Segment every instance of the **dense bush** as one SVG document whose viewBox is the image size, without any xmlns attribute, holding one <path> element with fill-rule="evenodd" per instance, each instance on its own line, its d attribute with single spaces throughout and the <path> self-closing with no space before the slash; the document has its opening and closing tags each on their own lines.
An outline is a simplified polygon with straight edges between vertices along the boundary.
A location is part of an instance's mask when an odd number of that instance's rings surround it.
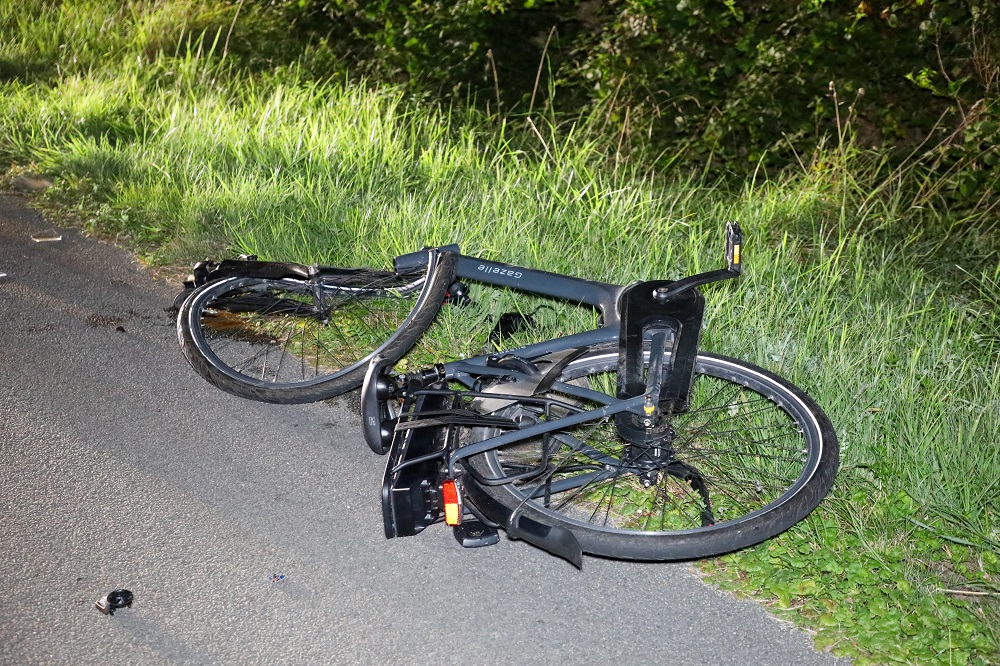
<svg viewBox="0 0 1000 666">
<path fill-rule="evenodd" d="M 901 159 L 914 153 L 935 159 L 956 199 L 972 203 L 995 187 L 986 170 L 997 162 L 1000 10 L 992 0 L 863 0 L 856 6 L 830 0 L 680 0 L 662 3 L 655 0 L 443 0 L 403 3 L 382 0 L 274 0 L 270 6 L 349 63 L 353 76 L 407 83 L 412 93 L 437 96 L 470 95 L 484 109 L 527 112 L 545 108 L 560 114 L 601 113 L 620 140 L 620 151 L 650 150 L 663 161 L 677 158 L 740 174 L 763 165 L 780 167 L 806 158 L 821 137 L 854 140 L 860 147 L 888 147 Z"/>
</svg>

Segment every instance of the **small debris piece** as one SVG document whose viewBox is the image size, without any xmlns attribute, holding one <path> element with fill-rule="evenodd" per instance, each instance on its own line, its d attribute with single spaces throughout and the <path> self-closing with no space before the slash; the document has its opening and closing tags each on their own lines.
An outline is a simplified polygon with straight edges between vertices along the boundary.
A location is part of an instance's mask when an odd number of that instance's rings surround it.
<svg viewBox="0 0 1000 666">
<path fill-rule="evenodd" d="M 114 610 L 132 606 L 133 600 L 133 596 L 132 592 L 126 589 L 116 589 L 100 599 L 95 604 L 95 608 L 105 615 L 114 615 Z"/>
<path fill-rule="evenodd" d="M 12 179 L 10 186 L 13 191 L 28 193 L 36 193 L 52 187 L 53 183 L 49 179 L 26 175 L 20 175 Z"/>
<path fill-rule="evenodd" d="M 54 242 L 62 240 L 62 235 L 58 233 L 55 229 L 50 229 L 50 230 L 33 234 L 31 236 L 32 240 L 36 242 Z"/>
<path fill-rule="evenodd" d="M 124 319 L 120 317 L 98 313 L 92 313 L 86 317 L 86 322 L 89 326 L 96 327 L 109 327 L 107 328 L 120 327 L 124 323 Z"/>
</svg>

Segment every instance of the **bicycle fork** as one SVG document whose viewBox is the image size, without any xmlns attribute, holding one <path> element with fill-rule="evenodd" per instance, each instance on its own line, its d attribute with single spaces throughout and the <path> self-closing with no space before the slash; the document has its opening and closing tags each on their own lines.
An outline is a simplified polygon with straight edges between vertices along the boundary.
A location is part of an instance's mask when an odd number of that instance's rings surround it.
<svg viewBox="0 0 1000 666">
<path fill-rule="evenodd" d="M 741 272 L 741 230 L 737 224 L 729 223 L 726 232 L 726 252 L 727 268 L 698 274 L 676 281 L 655 281 L 639 283 L 626 289 L 619 301 L 620 324 L 617 398 L 624 401 L 644 395 L 641 411 L 631 410 L 615 414 L 615 426 L 618 434 L 625 442 L 622 460 L 626 465 L 640 470 L 640 480 L 646 488 L 657 483 L 662 472 L 686 480 L 702 497 L 706 506 L 702 519 L 711 523 L 711 510 L 706 486 L 698 470 L 675 460 L 672 447 L 674 432 L 671 426 L 672 416 L 688 410 L 704 312 L 704 297 L 695 287 L 713 282 L 737 277 Z M 648 340 L 648 366 L 645 361 Z"/>
</svg>

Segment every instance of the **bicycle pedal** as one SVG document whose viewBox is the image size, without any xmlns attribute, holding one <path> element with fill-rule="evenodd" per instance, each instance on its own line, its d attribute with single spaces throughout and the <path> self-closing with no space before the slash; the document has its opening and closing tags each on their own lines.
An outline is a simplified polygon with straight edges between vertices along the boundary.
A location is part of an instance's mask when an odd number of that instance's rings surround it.
<svg viewBox="0 0 1000 666">
<path fill-rule="evenodd" d="M 725 256 L 728 266 L 727 270 L 738 274 L 742 272 L 741 254 L 742 238 L 742 233 L 739 224 L 735 222 L 731 222 L 727 224 L 726 235 L 726 245 Z"/>
<path fill-rule="evenodd" d="M 462 523 L 453 527 L 453 532 L 457 541 L 465 548 L 476 548 L 493 545 L 499 542 L 499 534 L 498 530 L 485 524 L 478 520 L 473 520 L 465 519 Z"/>
</svg>

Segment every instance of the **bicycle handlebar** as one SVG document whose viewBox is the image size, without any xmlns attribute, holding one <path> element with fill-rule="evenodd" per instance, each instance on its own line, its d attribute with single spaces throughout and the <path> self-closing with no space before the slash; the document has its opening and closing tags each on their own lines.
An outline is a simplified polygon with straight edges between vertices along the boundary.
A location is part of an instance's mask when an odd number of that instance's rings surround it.
<svg viewBox="0 0 1000 666">
<path fill-rule="evenodd" d="M 394 268 L 397 274 L 402 274 L 414 272 L 426 268 L 428 264 L 428 251 L 432 249 L 436 249 L 442 252 L 450 252 L 457 255 L 460 254 L 460 249 L 458 244 L 450 244 L 435 248 L 427 247 L 417 251 L 397 256 L 394 260 Z"/>
</svg>

